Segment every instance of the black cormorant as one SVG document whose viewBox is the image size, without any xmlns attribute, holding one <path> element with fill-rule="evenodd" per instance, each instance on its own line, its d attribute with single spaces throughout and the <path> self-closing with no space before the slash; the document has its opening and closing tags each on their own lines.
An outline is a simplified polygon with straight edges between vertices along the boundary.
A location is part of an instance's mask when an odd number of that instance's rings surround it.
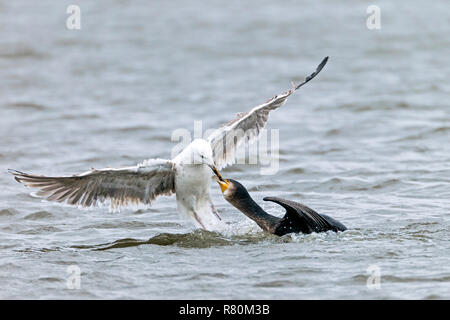
<svg viewBox="0 0 450 320">
<path fill-rule="evenodd" d="M 308 234 L 313 232 L 340 231 L 345 231 L 347 228 L 340 222 L 326 215 L 319 214 L 310 208 L 306 206 L 296 202 L 275 197 L 266 197 L 262 199 L 265 201 L 271 201 L 280 205 L 286 209 L 284 217 L 280 218 L 267 213 L 252 199 L 245 187 L 236 180 L 228 179 L 223 179 L 216 170 L 216 180 L 220 186 L 225 199 L 248 217 L 253 220 L 265 231 L 280 236 L 290 233 L 303 233 Z"/>
</svg>

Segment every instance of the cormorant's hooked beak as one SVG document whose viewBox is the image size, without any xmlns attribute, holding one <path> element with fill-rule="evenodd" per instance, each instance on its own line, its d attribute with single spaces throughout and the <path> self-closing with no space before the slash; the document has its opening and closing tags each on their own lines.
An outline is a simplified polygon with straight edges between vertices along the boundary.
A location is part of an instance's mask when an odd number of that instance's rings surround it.
<svg viewBox="0 0 450 320">
<path fill-rule="evenodd" d="M 214 178 L 219 185 L 221 189 L 222 192 L 226 192 L 225 191 L 229 186 L 229 181 L 223 178 L 219 172 L 216 167 L 212 167 L 212 169 L 216 176 L 214 176 Z"/>
</svg>

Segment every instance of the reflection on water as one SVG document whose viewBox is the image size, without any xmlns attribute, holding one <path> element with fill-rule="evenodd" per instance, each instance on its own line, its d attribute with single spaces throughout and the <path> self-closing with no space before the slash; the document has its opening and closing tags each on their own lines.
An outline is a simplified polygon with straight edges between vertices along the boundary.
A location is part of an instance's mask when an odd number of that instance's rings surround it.
<svg viewBox="0 0 450 320">
<path fill-rule="evenodd" d="M 165 233 L 159 234 L 147 240 L 142 241 L 140 240 L 129 238 L 117 240 L 111 243 L 103 244 L 92 246 L 74 246 L 73 248 L 104 250 L 119 248 L 123 248 L 150 244 L 162 246 L 170 246 L 174 245 L 186 248 L 206 248 L 214 246 L 228 245 L 232 242 L 211 232 L 201 231 L 194 231 L 196 232 L 184 234 L 175 234 Z"/>
</svg>

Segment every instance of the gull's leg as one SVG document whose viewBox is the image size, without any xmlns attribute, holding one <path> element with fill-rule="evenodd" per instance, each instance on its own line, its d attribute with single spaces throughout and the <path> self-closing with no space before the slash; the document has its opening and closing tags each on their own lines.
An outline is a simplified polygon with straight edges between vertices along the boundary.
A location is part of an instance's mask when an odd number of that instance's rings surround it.
<svg viewBox="0 0 450 320">
<path fill-rule="evenodd" d="M 222 220 L 219 214 L 212 201 L 210 194 L 208 194 L 206 198 L 209 203 L 210 206 L 212 211 L 217 218 L 221 221 Z"/>
<path fill-rule="evenodd" d="M 193 212 L 194 217 L 196 220 L 201 226 L 205 231 L 206 229 L 204 225 L 201 221 L 198 215 L 194 209 Z"/>
<path fill-rule="evenodd" d="M 213 212 L 219 220 L 222 220 L 218 213 L 218 212 L 215 207 L 213 203 L 210 201 L 211 207 L 211 208 Z"/>
<path fill-rule="evenodd" d="M 194 197 L 192 197 L 189 202 L 190 210 L 192 213 L 194 218 L 201 226 L 204 230 L 207 230 L 205 226 L 200 219 L 200 218 L 196 211 L 196 198 Z"/>
</svg>

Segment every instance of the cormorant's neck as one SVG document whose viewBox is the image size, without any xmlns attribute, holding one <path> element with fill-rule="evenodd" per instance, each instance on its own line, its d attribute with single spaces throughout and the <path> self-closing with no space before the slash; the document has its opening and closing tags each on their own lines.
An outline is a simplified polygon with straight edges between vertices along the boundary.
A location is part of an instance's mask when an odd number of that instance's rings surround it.
<svg viewBox="0 0 450 320">
<path fill-rule="evenodd" d="M 229 202 L 242 212 L 248 217 L 253 220 L 265 231 L 273 233 L 280 219 L 280 218 L 271 215 L 266 212 L 251 198 L 249 194 L 240 197 L 234 198 Z"/>
</svg>

